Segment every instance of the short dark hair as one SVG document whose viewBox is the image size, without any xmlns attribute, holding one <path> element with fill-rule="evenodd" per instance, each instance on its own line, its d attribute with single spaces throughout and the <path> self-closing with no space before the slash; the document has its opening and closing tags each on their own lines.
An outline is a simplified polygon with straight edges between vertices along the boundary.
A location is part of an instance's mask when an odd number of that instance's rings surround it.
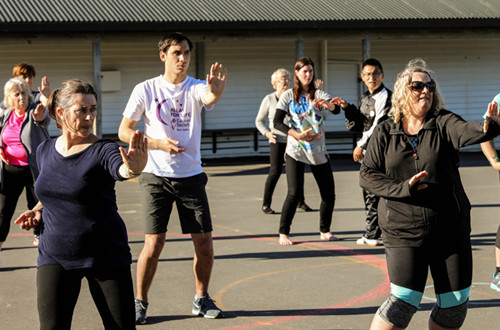
<svg viewBox="0 0 500 330">
<path fill-rule="evenodd" d="M 159 41 L 158 45 L 160 53 L 161 52 L 167 52 L 168 49 L 171 45 L 176 44 L 180 44 L 184 39 L 188 43 L 190 51 L 193 49 L 193 44 L 191 40 L 186 36 L 183 34 L 179 32 L 174 32 L 164 35 L 163 38 Z"/>
<path fill-rule="evenodd" d="M 13 70 L 12 77 L 21 77 L 25 79 L 25 78 L 30 77 L 34 77 L 36 76 L 36 72 L 34 66 L 30 64 L 26 63 L 20 63 L 13 67 Z"/>
<path fill-rule="evenodd" d="M 362 65 L 362 68 L 369 65 L 370 66 L 378 67 L 381 72 L 384 72 L 382 66 L 382 64 L 377 59 L 373 58 L 368 58 L 370 59 L 365 60 Z"/>
</svg>

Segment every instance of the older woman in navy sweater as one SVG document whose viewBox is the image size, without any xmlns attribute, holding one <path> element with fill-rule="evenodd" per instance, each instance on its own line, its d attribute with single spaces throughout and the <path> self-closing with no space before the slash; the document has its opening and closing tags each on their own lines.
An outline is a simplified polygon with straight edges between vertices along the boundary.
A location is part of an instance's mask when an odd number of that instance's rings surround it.
<svg viewBox="0 0 500 330">
<path fill-rule="evenodd" d="M 49 113 L 57 122 L 58 127 L 62 130 L 62 135 L 55 139 L 48 140 L 41 144 L 37 151 L 40 174 L 36 182 L 35 189 L 40 202 L 35 208 L 22 214 L 15 223 L 21 223 L 21 228 L 28 229 L 42 220 L 44 225 L 40 240 L 37 277 L 38 307 L 41 329 L 67 329 L 71 327 L 72 314 L 78 298 L 82 277 L 87 278 L 92 296 L 106 328 L 121 329 L 135 329 L 133 288 L 130 269 L 131 257 L 125 225 L 117 211 L 115 191 L 115 181 L 125 180 L 139 174 L 147 163 L 147 142 L 142 133 L 137 131 L 132 135 L 128 152 L 110 140 L 102 140 L 92 134 L 93 123 L 97 110 L 97 96 L 91 85 L 79 80 L 70 80 L 63 83 L 60 88 L 54 91 L 49 100 Z"/>
</svg>

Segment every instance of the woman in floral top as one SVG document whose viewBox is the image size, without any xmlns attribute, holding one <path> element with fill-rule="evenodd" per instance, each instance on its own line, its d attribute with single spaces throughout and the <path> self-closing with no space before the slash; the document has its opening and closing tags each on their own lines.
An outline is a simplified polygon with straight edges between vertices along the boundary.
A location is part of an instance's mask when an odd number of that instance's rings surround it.
<svg viewBox="0 0 500 330">
<path fill-rule="evenodd" d="M 282 209 L 279 232 L 279 244 L 284 245 L 292 245 L 293 243 L 289 238 L 290 229 L 299 199 L 303 194 L 304 171 L 305 165 L 309 165 L 316 181 L 321 194 L 320 217 L 320 239 L 332 241 L 337 239 L 330 231 L 335 201 L 335 188 L 333 176 L 325 144 L 324 125 L 324 114 L 321 110 L 326 109 L 335 114 L 339 113 L 340 109 L 328 101 L 332 98 L 327 93 L 316 88 L 314 84 L 315 78 L 313 61 L 306 56 L 296 61 L 294 73 L 294 88 L 286 91 L 282 94 L 278 103 L 274 122 L 274 127 L 288 135 L 286 154 L 286 172 L 288 187 L 288 193 Z M 291 126 L 285 125 L 284 120 L 287 115 Z"/>
</svg>

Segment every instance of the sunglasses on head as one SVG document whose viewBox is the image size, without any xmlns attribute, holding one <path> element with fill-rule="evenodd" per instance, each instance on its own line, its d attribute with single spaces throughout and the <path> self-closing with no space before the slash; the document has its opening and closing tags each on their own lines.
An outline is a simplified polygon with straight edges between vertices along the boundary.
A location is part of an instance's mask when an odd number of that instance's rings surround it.
<svg viewBox="0 0 500 330">
<path fill-rule="evenodd" d="M 436 88 L 436 83 L 433 81 L 426 83 L 419 81 L 412 81 L 410 85 L 411 90 L 420 92 L 423 91 L 424 88 L 427 88 L 429 92 L 435 92 Z"/>
</svg>

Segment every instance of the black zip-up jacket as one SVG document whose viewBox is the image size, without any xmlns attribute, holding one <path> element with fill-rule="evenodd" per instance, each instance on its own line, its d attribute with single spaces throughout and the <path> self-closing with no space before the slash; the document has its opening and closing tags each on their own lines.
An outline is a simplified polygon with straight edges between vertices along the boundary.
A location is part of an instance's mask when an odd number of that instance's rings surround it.
<svg viewBox="0 0 500 330">
<path fill-rule="evenodd" d="M 396 123 L 390 118 L 377 126 L 370 140 L 360 171 L 360 186 L 382 198 L 378 207 L 379 220 L 385 247 L 420 246 L 430 240 L 450 245 L 463 244 L 469 242 L 470 226 L 470 203 L 463 188 L 459 173 L 459 148 L 487 141 L 500 134 L 500 127 L 488 117 L 489 128 L 487 133 L 483 133 L 483 124 L 476 122 L 466 122 L 458 115 L 446 110 L 441 110 L 436 114 L 428 114 L 422 128 L 417 135 L 419 141 L 416 150 L 403 130 L 402 123 Z M 410 189 L 409 184 L 410 177 L 424 170 L 428 172 L 428 176 L 419 181 L 428 185 L 427 188 L 417 191 L 418 183 Z"/>
<path fill-rule="evenodd" d="M 349 131 L 361 133 L 370 129 L 374 123 L 376 117 L 375 102 L 372 96 L 379 93 L 385 88 L 387 92 L 387 98 L 384 107 L 384 116 L 379 119 L 378 124 L 387 119 L 387 115 L 391 107 L 391 102 L 392 92 L 382 84 L 371 95 L 369 91 L 364 92 L 360 100 L 358 107 L 350 103 L 344 110 L 345 113 L 346 127 Z"/>
</svg>

